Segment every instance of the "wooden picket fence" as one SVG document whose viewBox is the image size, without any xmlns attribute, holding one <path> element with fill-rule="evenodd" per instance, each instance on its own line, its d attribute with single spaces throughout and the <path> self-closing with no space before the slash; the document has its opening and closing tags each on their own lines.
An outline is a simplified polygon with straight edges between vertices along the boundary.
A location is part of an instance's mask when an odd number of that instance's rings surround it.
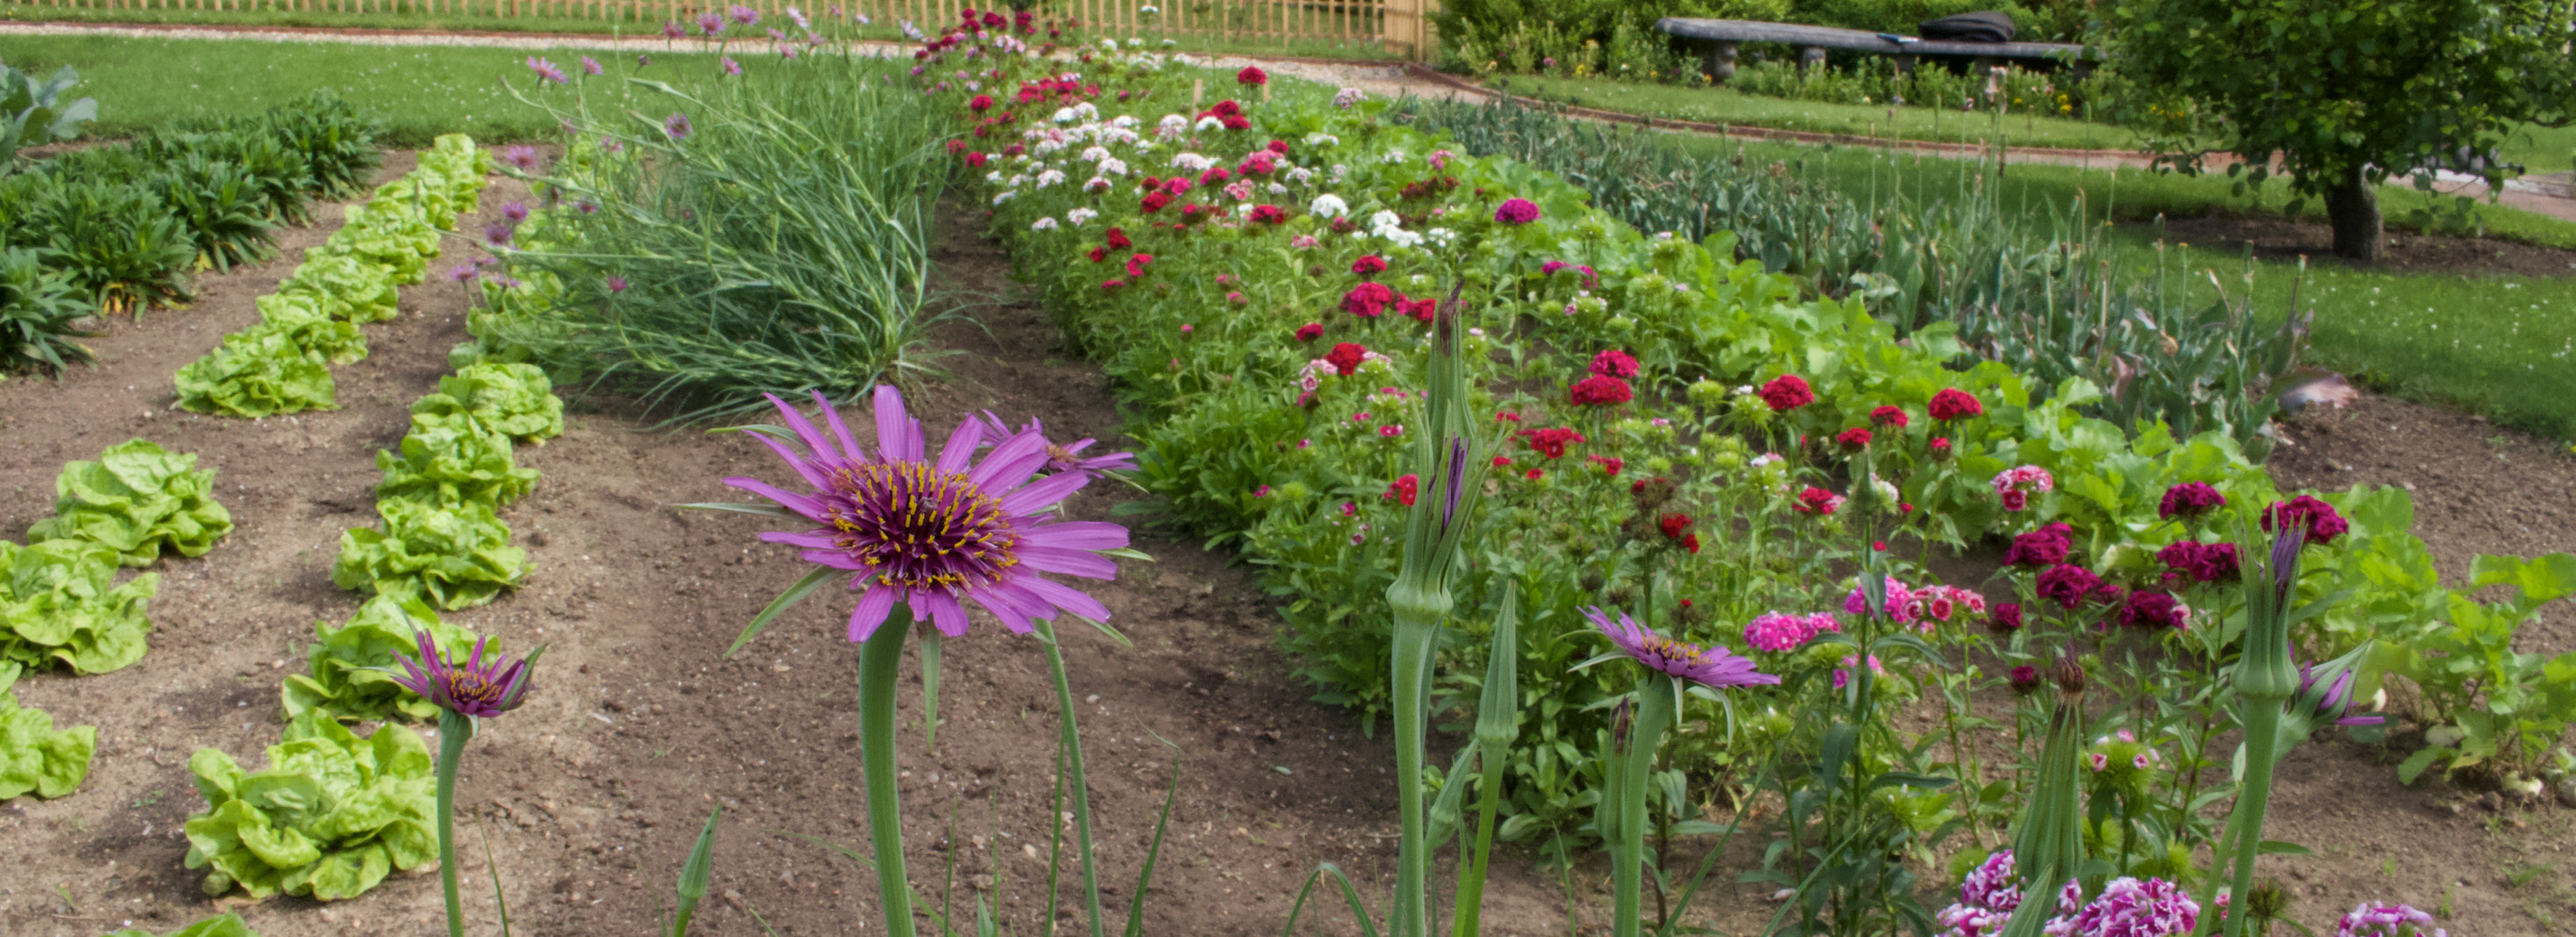
<svg viewBox="0 0 2576 937">
<path fill-rule="evenodd" d="M 1427 16 L 1439 9 L 1439 0 L 1052 0 L 1041 7 L 1045 15 L 1079 17 L 1089 35 L 1210 40 L 1251 47 L 1274 45 L 1291 52 L 1315 46 L 1372 47 L 1394 54 L 1426 58 L 1433 40 Z M 350 14 L 406 14 L 456 18 L 440 25 L 471 29 L 471 19 L 540 17 L 603 20 L 654 30 L 663 22 L 686 23 L 700 12 L 744 5 L 760 11 L 765 18 L 781 18 L 791 5 L 820 21 L 837 11 L 852 17 L 865 14 L 880 28 L 910 22 L 931 33 L 958 19 L 965 8 L 1009 7 L 997 0 L 729 0 L 303 0 L 20 0 L 34 5 L 99 10 L 269 11 Z"/>
</svg>

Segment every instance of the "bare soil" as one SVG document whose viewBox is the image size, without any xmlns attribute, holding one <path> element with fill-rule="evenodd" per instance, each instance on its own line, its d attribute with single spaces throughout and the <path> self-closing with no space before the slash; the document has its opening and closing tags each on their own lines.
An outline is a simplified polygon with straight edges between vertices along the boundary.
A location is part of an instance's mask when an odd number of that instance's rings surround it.
<svg viewBox="0 0 2576 937">
<path fill-rule="evenodd" d="M 720 655 L 745 621 L 801 571 L 790 551 L 755 543 L 756 519 L 674 511 L 670 504 L 737 498 L 719 478 L 786 474 L 766 451 L 738 436 L 662 431 L 610 401 L 578 401 L 564 438 L 519 452 L 545 479 L 507 514 L 533 567 L 526 589 L 451 619 L 521 649 L 551 641 L 538 694 L 471 744 L 460 795 L 469 912 L 493 933 L 483 841 L 488 837 L 517 927 L 538 935 L 638 934 L 657 928 L 686 850 L 711 808 L 727 808 L 701 934 L 869 934 L 875 876 L 820 840 L 865 853 L 846 595 L 811 600 L 730 661 Z M 216 745 L 252 766 L 279 731 L 278 681 L 300 668 L 316 621 L 344 621 L 359 602 L 327 579 L 342 528 L 372 523 L 373 452 L 400 438 L 408 402 L 432 390 L 463 330 L 466 296 L 444 281 L 405 290 L 400 319 L 370 326 L 371 358 L 336 370 L 343 409 L 253 422 L 172 411 L 171 373 L 257 317 L 251 302 L 291 269 L 292 259 L 208 279 L 193 308 L 114 323 L 95 367 L 0 387 L 0 530 L 18 531 L 51 511 L 51 481 L 62 464 L 138 435 L 202 457 L 240 527 L 206 558 L 164 561 L 152 654 L 117 674 L 28 678 L 21 699 L 68 722 L 101 726 L 101 749 L 85 787 L 61 801 L 15 800 L 1 806 L 0 934 L 87 937 L 133 923 L 163 932 L 214 910 L 182 863 L 186 814 L 201 808 L 184 763 L 195 747 Z M 1340 863 L 1381 907 L 1395 848 L 1389 752 L 1290 676 L 1266 597 L 1232 557 L 1143 531 L 1137 545 L 1157 558 L 1096 587 L 1133 649 L 1081 628 L 1065 635 L 1096 796 L 1111 926 L 1119 927 L 1177 757 L 1179 793 L 1142 926 L 1144 934 L 1278 934 L 1291 896 L 1318 861 Z M 2323 855 L 2267 861 L 2302 897 L 2296 916 L 2318 928 L 2364 898 L 2451 906 L 2455 931 L 2536 935 L 2576 909 L 2563 851 L 2572 814 L 2428 782 L 2402 787 L 2376 747 L 2307 746 L 2286 766 L 2272 831 Z M 947 646 L 936 747 L 922 733 L 918 691 L 905 692 L 904 785 L 911 860 L 932 906 L 992 900 L 1017 933 L 1033 933 L 1043 912 L 1056 705 L 1037 644 L 987 624 Z M 2491 447 L 2473 419 L 2368 397 L 2354 410 L 2301 417 L 2275 466 L 2286 484 L 2416 483 L 2420 527 L 2451 572 L 2475 552 L 2569 550 L 2571 460 L 2532 440 Z M 973 212 L 950 210 L 938 255 L 941 287 L 969 298 L 972 319 L 938 333 L 952 376 L 910 390 L 917 411 L 939 427 L 975 410 L 1042 417 L 1054 435 L 1115 437 L 1116 407 L 1104 376 L 1067 356 L 1042 310 L 1013 296 L 1005 255 L 975 237 Z M 336 906 L 282 898 L 243 910 L 270 937 L 433 934 L 440 911 L 436 876 L 411 873 Z M 1488 897 L 1489 934 L 1559 934 L 1568 927 L 1554 872 L 1523 852 L 1502 859 Z M 1703 906 L 1731 933 L 1757 927 L 1775 906 L 1731 877 L 1760 856 L 1747 836 L 1720 870 Z M 1575 868 L 1579 926 L 1600 928 L 1605 874 L 1596 861 Z M 1076 498 L 1074 513 L 1097 519 L 1130 493 L 1103 483 Z M 1309 933 L 1352 933 L 1338 898 L 1318 896 Z M 287 257 L 329 233 L 320 226 L 286 232 Z M 487 215 L 526 191 L 504 181 L 485 194 Z M 2533 650 L 2576 647 L 2559 624 Z"/>
</svg>

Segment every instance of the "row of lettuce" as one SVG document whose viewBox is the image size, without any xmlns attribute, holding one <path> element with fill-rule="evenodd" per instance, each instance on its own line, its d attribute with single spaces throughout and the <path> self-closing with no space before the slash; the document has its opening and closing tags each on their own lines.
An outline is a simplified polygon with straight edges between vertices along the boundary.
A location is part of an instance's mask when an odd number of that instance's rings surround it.
<svg viewBox="0 0 2576 937">
<path fill-rule="evenodd" d="M 1118 379 L 1148 486 L 1177 526 L 1242 546 L 1283 603 L 1287 642 L 1325 698 L 1374 717 L 1387 701 L 1387 589 L 1410 485 L 1404 419 L 1418 395 L 1429 302 L 1459 296 L 1500 441 L 1482 534 L 1472 549 L 1445 673 L 1482 673 L 1482 629 L 1512 583 L 1535 635 L 1522 648 L 1527 737 L 1545 740 L 1515 754 L 1509 835 L 1574 830 L 1597 789 L 1598 764 L 1578 756 L 1607 725 L 1616 678 L 1574 666 L 1598 649 L 1579 637 L 1581 605 L 1636 605 L 1640 589 L 1680 612 L 1667 624 L 1680 638 L 1752 652 L 1768 670 L 1824 672 L 1845 665 L 1837 649 L 1749 650 L 1745 626 L 1762 614 L 1840 608 L 1866 529 L 1961 547 L 2068 523 L 2076 559 L 2112 581 L 2161 588 L 2167 544 L 2197 534 L 2159 512 L 2166 491 L 2185 482 L 2211 485 L 2227 506 L 2197 530 L 2247 529 L 2282 494 L 2222 428 L 2181 436 L 2152 419 L 2127 427 L 2102 418 L 2104 393 L 2081 377 L 2038 388 L 2005 364 L 1975 359 L 1946 322 L 1899 335 L 1853 296 L 1825 301 L 1735 255 L 1728 233 L 1702 243 L 1623 225 L 1564 179 L 1510 159 L 1471 157 L 1444 138 L 1394 123 L 1359 92 L 1274 86 L 1258 105 L 1198 96 L 1227 78 L 1145 57 L 1086 54 L 1077 73 L 1050 59 L 930 55 L 921 79 L 964 128 L 951 154 L 982 180 L 994 229 L 1077 345 Z M 2480 558 L 2464 592 L 2443 586 L 2399 490 L 2327 494 L 2354 526 L 2310 587 L 2350 593 L 2307 626 L 2303 646 L 2321 657 L 2376 639 L 2375 673 L 2404 675 L 2433 740 L 2409 765 L 2535 771 L 2576 708 L 2576 659 L 2512 653 L 2512 633 L 2576 583 L 2576 558 Z M 1754 693 L 1730 709 L 1695 699 L 1673 778 L 1706 777 L 1774 744 L 1800 744 L 1793 699 Z M 1978 638 L 1984 629 L 1963 618 L 1927 637 L 1944 654 Z M 1888 485 L 1890 517 L 1864 519 L 1855 487 Z M 2007 499 L 1997 477 L 2035 469 L 2051 483 Z M 1900 684 L 1935 660 L 1886 661 Z M 1932 406 L 1943 390 L 1969 394 L 1973 408 Z M 2479 603 L 2475 589 L 2512 585 L 2505 602 Z M 1929 581 L 1920 563 L 1898 563 L 1904 580 Z M 1473 700 L 1473 686 L 1442 686 L 1444 699 Z"/>
<path fill-rule="evenodd" d="M 269 294 L 256 298 L 261 321 L 225 337 L 219 346 L 177 372 L 176 381 L 179 405 L 194 412 L 252 418 L 337 407 L 336 387 L 329 366 L 363 360 L 368 350 L 360 325 L 397 316 L 399 287 L 423 282 L 428 258 L 438 255 L 441 232 L 452 228 L 479 188 L 482 164 L 489 161 L 462 136 L 450 135 L 421 153 L 417 169 L 378 188 L 370 200 L 344 208 L 345 222 L 320 245 L 307 249 L 300 265 Z"/>
<path fill-rule="evenodd" d="M 120 584 L 116 580 L 121 567 L 151 567 L 166 553 L 197 557 L 209 551 L 233 526 L 229 512 L 214 498 L 212 472 L 197 469 L 195 455 L 171 453 L 149 441 L 138 439 L 108 448 L 95 460 L 71 461 L 57 477 L 55 514 L 30 526 L 25 545 L 0 540 L 0 800 L 32 793 L 49 799 L 69 795 L 86 777 L 97 740 L 95 726 L 56 729 L 51 715 L 21 706 L 10 689 L 24 671 L 60 668 L 83 676 L 127 668 L 145 655 L 151 626 L 147 609 L 159 586 L 159 573 L 145 571 Z"/>
<path fill-rule="evenodd" d="M 183 302 L 192 297 L 195 272 L 259 262 L 274 253 L 276 230 L 310 220 L 313 199 L 339 199 L 357 193 L 381 159 L 374 126 L 336 98 L 317 96 L 254 116 L 188 122 L 147 132 L 126 145 L 87 147 L 25 164 L 25 169 L 0 175 L 0 371 L 61 367 L 87 359 L 76 323 L 89 315 Z"/>
<path fill-rule="evenodd" d="M 336 585 L 371 595 L 345 624 L 319 623 L 305 673 L 288 676 L 280 691 L 288 722 L 264 769 L 248 772 L 221 749 L 200 749 L 189 763 L 208 808 L 187 820 L 188 868 L 205 870 L 204 891 L 219 896 L 238 890 L 257 900 L 283 893 L 328 901 L 356 898 L 396 871 L 417 868 L 435 857 L 433 761 L 421 734 L 401 722 L 435 719 L 435 707 L 389 680 L 399 655 L 418 653 L 422 635 L 443 655 L 471 654 L 483 639 L 438 614 L 491 602 L 525 575 L 526 558 L 497 512 L 533 489 L 539 473 L 516 465 L 515 448 L 561 434 L 564 406 L 541 371 L 529 366 L 472 361 L 469 355 L 437 390 L 412 404 L 408 431 L 396 448 L 376 456 L 383 478 L 376 488 L 379 527 L 347 529 L 331 574 Z M 468 139 L 442 136 L 410 180 L 380 193 L 417 220 L 429 205 L 442 229 L 477 208 L 489 161 Z M 418 263 L 436 251 L 436 229 L 402 269 L 381 265 L 367 272 L 374 282 L 417 281 Z M 319 791 L 329 810 L 305 810 L 275 791 Z M 358 735 L 349 723 L 382 721 L 372 734 Z"/>
</svg>

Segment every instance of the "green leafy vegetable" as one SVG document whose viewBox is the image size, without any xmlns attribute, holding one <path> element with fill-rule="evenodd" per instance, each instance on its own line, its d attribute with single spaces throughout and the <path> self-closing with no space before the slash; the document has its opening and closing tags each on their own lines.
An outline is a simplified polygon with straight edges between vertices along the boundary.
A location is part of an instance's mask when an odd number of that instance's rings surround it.
<svg viewBox="0 0 2576 937">
<path fill-rule="evenodd" d="M 499 507 L 527 494 L 539 478 L 537 470 L 514 467 L 511 439 L 464 413 L 444 416 L 415 413 L 411 430 L 399 443 L 399 452 L 379 450 L 376 461 L 385 478 L 376 489 L 378 500 L 409 499 L 446 507 L 469 502 Z"/>
<path fill-rule="evenodd" d="M 441 621 L 434 609 L 416 596 L 384 594 L 370 598 L 346 624 L 338 627 L 317 622 L 319 641 L 310 648 L 311 675 L 290 675 L 282 689 L 284 706 L 290 720 L 315 711 L 343 720 L 380 720 L 398 717 L 419 721 L 435 719 L 438 711 L 433 704 L 395 683 L 390 673 L 373 669 L 397 667 L 396 654 L 417 654 L 416 631 L 428 633 L 441 652 L 461 656 L 471 651 L 477 636 L 463 628 Z"/>
<path fill-rule="evenodd" d="M 264 322 L 244 332 L 274 331 L 285 335 L 292 346 L 307 352 L 318 354 L 332 364 L 348 364 L 364 359 L 368 353 L 367 340 L 354 323 L 334 318 L 312 294 L 299 292 L 258 297 L 255 301 Z"/>
<path fill-rule="evenodd" d="M 561 435 L 564 428 L 562 400 L 551 392 L 551 382 L 540 368 L 527 364 L 475 363 L 460 367 L 457 374 L 440 379 L 440 392 L 423 397 L 411 407 L 415 415 L 464 413 L 521 443 L 535 442 Z"/>
<path fill-rule="evenodd" d="M 233 528 L 230 513 L 212 497 L 212 471 L 197 471 L 195 454 L 173 454 L 150 441 L 137 438 L 105 450 L 97 461 L 79 460 L 67 464 L 57 479 L 56 516 L 36 523 L 29 530 L 29 540 L 76 539 L 100 543 L 116 551 L 124 565 L 141 566 L 157 560 L 165 548 L 190 557 L 202 555 Z"/>
<path fill-rule="evenodd" d="M 361 323 L 393 318 L 397 312 L 398 289 L 389 267 L 353 255 L 311 249 L 290 278 L 279 285 L 278 293 L 307 292 L 319 298 L 334 317 Z"/>
<path fill-rule="evenodd" d="M 229 913 L 222 916 L 204 919 L 180 929 L 158 937 L 259 937 L 238 915 Z M 130 928 L 112 933 L 106 937 L 156 937 L 148 931 Z"/>
<path fill-rule="evenodd" d="M 44 666 L 59 662 L 82 674 L 104 673 L 125 667 L 145 655 L 150 627 L 146 606 L 157 590 L 158 573 L 145 573 L 120 586 L 112 585 L 118 568 L 117 553 L 111 548 L 88 540 L 42 540 L 24 547 L 0 540 L 0 659 L 9 665 Z"/>
<path fill-rule="evenodd" d="M 85 778 L 96 746 L 96 727 L 84 725 L 57 731 L 52 716 L 42 711 L 20 707 L 10 688 L 22 670 L 15 662 L 0 662 L 0 801 L 33 792 L 47 800 L 71 794 Z"/>
<path fill-rule="evenodd" d="M 238 888 L 261 900 L 282 892 L 327 901 L 350 899 L 372 888 L 393 870 L 414 868 L 435 856 L 433 761 L 419 733 L 390 723 L 363 740 L 335 720 L 310 712 L 287 725 L 282 742 L 267 749 L 270 768 L 247 774 L 221 749 L 199 749 L 189 761 L 198 788 L 211 806 L 186 820 L 187 868 L 210 868 L 202 886 L 207 894 L 220 896 Z"/>
<path fill-rule="evenodd" d="M 182 368 L 175 377 L 179 404 L 192 412 L 253 418 L 312 410 L 336 409 L 336 387 L 323 354 L 303 351 L 286 333 L 255 328 L 227 336 L 221 345 L 206 356 Z"/>
<path fill-rule="evenodd" d="M 475 502 L 444 506 L 408 499 L 381 500 L 377 507 L 386 524 L 383 530 L 353 528 L 346 531 L 332 572 L 334 583 L 347 590 L 372 589 L 380 593 L 418 594 L 439 607 L 452 610 L 490 602 L 502 589 L 516 585 L 525 572 L 526 551 L 509 545 L 509 529 L 495 515 L 491 505 Z"/>
</svg>

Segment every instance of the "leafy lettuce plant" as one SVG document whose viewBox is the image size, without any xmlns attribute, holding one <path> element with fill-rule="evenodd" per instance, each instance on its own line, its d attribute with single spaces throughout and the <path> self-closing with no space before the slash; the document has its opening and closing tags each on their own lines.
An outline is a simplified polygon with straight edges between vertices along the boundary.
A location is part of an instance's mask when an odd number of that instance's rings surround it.
<svg viewBox="0 0 2576 937">
<path fill-rule="evenodd" d="M 526 551 L 508 544 L 510 532 L 488 503 L 470 502 L 444 506 L 416 500 L 391 498 L 378 503 L 384 529 L 354 528 L 344 531 L 340 553 L 331 575 L 340 588 L 400 594 L 416 594 L 437 607 L 453 610 L 487 603 L 524 576 Z"/>
<path fill-rule="evenodd" d="M 147 651 L 147 604 L 157 590 L 158 573 L 145 573 L 122 585 L 112 584 L 118 568 L 115 550 L 87 540 L 42 540 L 26 546 L 0 541 L 0 663 L 38 667 L 60 663 L 83 675 L 117 670 L 138 660 Z"/>
<path fill-rule="evenodd" d="M 16 662 L 0 661 L 0 801 L 33 792 L 46 799 L 63 797 L 76 789 L 85 778 L 96 746 L 96 728 L 90 725 L 56 730 L 52 716 L 40 710 L 22 708 L 10 688 L 23 670 Z"/>
<path fill-rule="evenodd" d="M 333 719 L 311 712 L 287 725 L 281 743 L 267 748 L 269 768 L 248 773 L 220 749 L 198 749 L 189 766 L 210 808 L 186 820 L 187 868 L 208 870 L 202 885 L 208 895 L 223 895 L 238 889 L 259 900 L 283 893 L 327 901 L 346 900 L 368 891 L 393 871 L 421 866 L 434 856 L 432 759 L 421 736 L 407 727 L 389 724 L 363 739 Z"/>
<path fill-rule="evenodd" d="M 29 539 L 80 539 L 114 548 L 124 565 L 143 566 L 159 558 L 166 549 L 188 557 L 201 556 L 233 528 L 230 513 L 212 497 L 212 471 L 197 471 L 195 454 L 174 454 L 151 442 L 137 438 L 105 450 L 97 461 L 81 460 L 68 463 L 57 479 L 56 516 L 32 525 Z"/>
<path fill-rule="evenodd" d="M 193 412 L 251 418 L 321 409 L 336 409 L 336 386 L 323 354 L 302 350 L 288 333 L 256 328 L 226 336 L 222 344 L 204 357 L 181 368 L 175 379 L 179 405 Z"/>
<path fill-rule="evenodd" d="M 463 365 L 455 375 L 441 378 L 439 392 L 421 398 L 412 405 L 416 428 L 422 416 L 469 415 L 476 421 L 521 443 L 541 442 L 564 432 L 563 401 L 551 392 L 551 382 L 542 370 L 530 364 L 481 362 Z"/>
<path fill-rule="evenodd" d="M 467 412 L 444 415 L 414 413 L 411 431 L 400 441 L 397 451 L 379 450 L 376 461 L 385 478 L 375 490 L 379 501 L 412 500 L 445 507 L 471 503 L 495 507 L 514 501 L 528 492 L 539 478 L 537 470 L 514 467 L 512 439 L 480 422 Z"/>
<path fill-rule="evenodd" d="M 441 620 L 434 609 L 415 595 L 382 594 L 369 599 L 348 622 L 337 627 L 317 621 L 317 642 L 309 647 L 310 673 L 289 676 L 282 687 L 283 706 L 290 720 L 315 711 L 339 720 L 433 720 L 438 707 L 394 681 L 392 674 L 379 668 L 393 667 L 400 652 L 417 651 L 416 633 L 428 633 L 442 653 L 464 654 L 474 648 L 475 634 Z"/>
<path fill-rule="evenodd" d="M 358 256 L 314 249 L 279 288 L 280 293 L 304 292 L 312 294 L 322 301 L 334 317 L 364 323 L 393 318 L 397 312 L 398 290 L 388 268 Z"/>
<path fill-rule="evenodd" d="M 321 356 L 331 364 L 346 364 L 365 359 L 369 348 L 364 335 L 354 323 L 333 317 L 312 294 L 299 292 L 266 295 L 255 299 L 264 321 L 241 334 L 269 331 L 284 333 L 292 346 Z"/>
</svg>

